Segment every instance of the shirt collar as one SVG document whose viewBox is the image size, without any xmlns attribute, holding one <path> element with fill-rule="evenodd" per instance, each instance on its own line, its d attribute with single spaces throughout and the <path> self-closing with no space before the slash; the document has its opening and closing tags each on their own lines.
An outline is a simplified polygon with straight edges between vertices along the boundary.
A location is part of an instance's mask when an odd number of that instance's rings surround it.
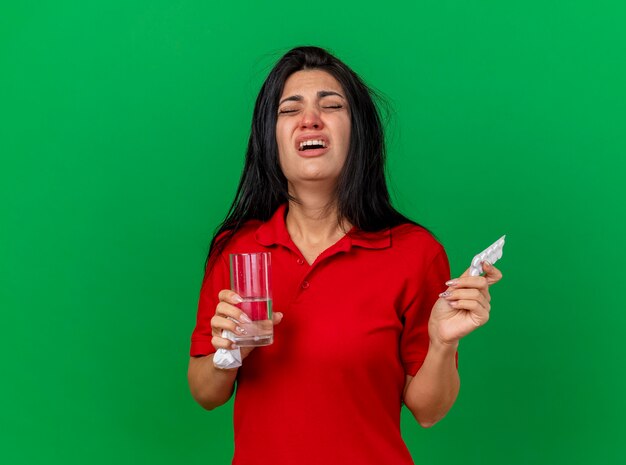
<svg viewBox="0 0 626 465">
<path fill-rule="evenodd" d="M 260 226 L 255 233 L 255 238 L 258 243 L 264 246 L 281 245 L 292 249 L 293 243 L 286 227 L 285 217 L 287 210 L 287 203 L 279 206 L 271 218 Z M 342 250 L 348 251 L 353 246 L 372 249 L 382 249 L 391 246 L 391 233 L 390 228 L 386 228 L 380 231 L 374 232 L 367 232 L 354 227 L 335 245 Z"/>
<path fill-rule="evenodd" d="M 286 227 L 285 218 L 287 207 L 286 203 L 279 206 L 270 219 L 259 226 L 255 233 L 255 238 L 258 243 L 264 246 L 270 246 L 278 244 L 288 247 L 292 242 Z"/>
</svg>

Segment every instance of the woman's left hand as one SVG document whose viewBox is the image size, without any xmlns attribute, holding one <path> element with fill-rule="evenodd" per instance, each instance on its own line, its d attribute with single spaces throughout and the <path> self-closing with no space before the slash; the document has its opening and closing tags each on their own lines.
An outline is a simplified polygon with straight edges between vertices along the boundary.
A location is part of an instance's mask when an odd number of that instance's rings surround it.
<svg viewBox="0 0 626 465">
<path fill-rule="evenodd" d="M 502 273 L 496 268 L 484 261 L 483 266 L 485 276 L 469 276 L 469 268 L 460 277 L 447 282 L 449 288 L 440 295 L 432 310 L 429 322 L 429 335 L 432 342 L 450 345 L 457 345 L 459 340 L 477 328 L 485 324 L 489 320 L 490 302 L 489 286 L 499 281 L 502 277 Z"/>
</svg>

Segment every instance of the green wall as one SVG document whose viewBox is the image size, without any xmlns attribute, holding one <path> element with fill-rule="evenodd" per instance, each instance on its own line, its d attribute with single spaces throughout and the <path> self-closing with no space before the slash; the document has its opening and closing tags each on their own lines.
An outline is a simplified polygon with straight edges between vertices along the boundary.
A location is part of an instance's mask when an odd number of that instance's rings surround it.
<svg viewBox="0 0 626 465">
<path fill-rule="evenodd" d="M 508 240 L 501 266 L 506 278 L 493 289 L 491 323 L 463 340 L 460 349 L 461 395 L 447 418 L 431 430 L 423 430 L 404 412 L 403 432 L 417 464 L 626 464 L 623 419 L 626 409 L 622 335 L 626 319 L 623 301 L 625 248 L 626 63 L 626 8 L 622 1 L 452 1 L 303 3 L 279 1 L 257 4 L 176 0 L 127 2 L 20 1 L 0 7 L 0 294 L 2 373 L 0 404 L 0 462 L 8 464 L 228 464 L 232 451 L 232 405 L 207 413 L 192 401 L 185 381 L 189 341 L 208 242 L 231 200 L 241 168 L 254 98 L 265 75 L 278 56 L 292 46 L 313 43 L 330 48 L 390 99 L 394 109 L 389 125 L 390 182 L 398 208 L 432 229 L 448 249 L 453 275 L 462 272 L 473 255 L 506 232 Z"/>
</svg>

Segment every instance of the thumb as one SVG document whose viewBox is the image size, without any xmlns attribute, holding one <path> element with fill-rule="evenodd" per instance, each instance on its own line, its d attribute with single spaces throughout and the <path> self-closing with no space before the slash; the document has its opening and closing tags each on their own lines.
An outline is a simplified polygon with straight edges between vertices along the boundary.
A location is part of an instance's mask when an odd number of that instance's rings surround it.
<svg viewBox="0 0 626 465">
<path fill-rule="evenodd" d="M 279 312 L 274 312 L 272 315 L 273 324 L 276 325 L 280 323 L 282 321 L 283 317 L 283 313 Z"/>
<path fill-rule="evenodd" d="M 502 273 L 496 268 L 491 264 L 487 262 L 484 262 L 483 267 L 489 286 L 499 281 L 502 277 Z"/>
</svg>

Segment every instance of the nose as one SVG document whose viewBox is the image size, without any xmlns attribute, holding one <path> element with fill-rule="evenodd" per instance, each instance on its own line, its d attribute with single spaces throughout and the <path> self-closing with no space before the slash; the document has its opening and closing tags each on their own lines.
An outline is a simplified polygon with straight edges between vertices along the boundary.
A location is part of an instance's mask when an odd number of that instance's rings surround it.
<svg viewBox="0 0 626 465">
<path fill-rule="evenodd" d="M 323 123 L 320 117 L 320 112 L 315 108 L 306 108 L 302 114 L 302 118 L 300 124 L 302 129 L 323 129 Z"/>
</svg>

